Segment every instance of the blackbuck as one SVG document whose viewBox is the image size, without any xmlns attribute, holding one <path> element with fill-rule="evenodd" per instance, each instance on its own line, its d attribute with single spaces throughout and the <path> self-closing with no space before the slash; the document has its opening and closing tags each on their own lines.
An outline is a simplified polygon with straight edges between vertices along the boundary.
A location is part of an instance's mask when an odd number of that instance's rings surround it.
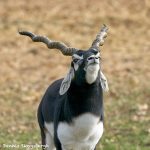
<svg viewBox="0 0 150 150">
<path fill-rule="evenodd" d="M 103 91 L 108 91 L 108 86 L 106 78 L 102 72 L 101 67 L 101 60 L 99 46 L 102 46 L 105 38 L 107 34 L 108 28 L 104 25 L 99 32 L 96 37 L 91 46 L 88 50 L 82 50 L 68 47 L 64 43 L 56 41 L 49 40 L 48 38 L 43 36 L 39 36 L 27 31 L 19 31 L 20 34 L 30 37 L 34 42 L 42 42 L 46 44 L 49 49 L 57 49 L 61 51 L 63 55 L 70 56 L 72 57 L 72 61 L 70 65 L 70 68 L 67 74 L 64 78 L 54 81 L 48 88 L 45 93 L 42 99 L 38 109 L 38 120 L 41 132 L 42 145 L 48 145 L 47 150 L 96 150 L 96 146 L 100 139 L 103 133 L 103 122 L 104 118 L 103 99 Z"/>
</svg>

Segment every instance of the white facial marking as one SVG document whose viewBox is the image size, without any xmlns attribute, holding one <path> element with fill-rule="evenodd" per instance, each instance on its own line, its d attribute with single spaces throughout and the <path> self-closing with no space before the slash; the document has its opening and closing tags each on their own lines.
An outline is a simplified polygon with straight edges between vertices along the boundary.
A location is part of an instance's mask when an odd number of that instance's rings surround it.
<svg viewBox="0 0 150 150">
<path fill-rule="evenodd" d="M 88 63 L 87 61 L 87 65 L 85 69 L 86 73 L 86 80 L 88 84 L 91 84 L 95 82 L 97 78 L 100 67 L 99 64 L 99 57 L 100 53 L 95 54 L 97 55 L 92 55 L 88 58 L 87 59 Z M 89 59 L 92 58 L 94 59 Z"/>
<path fill-rule="evenodd" d="M 79 67 L 79 66 L 78 62 L 83 59 L 83 55 L 81 56 L 80 56 L 76 54 L 75 53 L 72 57 L 73 60 L 77 59 L 78 61 L 77 62 L 73 62 L 75 71 L 77 71 Z"/>
<path fill-rule="evenodd" d="M 83 54 L 82 56 L 76 55 L 78 54 L 73 54 L 72 58 L 75 59 L 83 59 Z"/>
<path fill-rule="evenodd" d="M 88 66 L 86 70 L 86 80 L 88 84 L 91 84 L 95 82 L 97 78 L 100 66 L 99 68 L 99 64 L 92 64 Z"/>
<path fill-rule="evenodd" d="M 100 139 L 103 133 L 103 123 L 101 122 L 99 122 L 99 117 L 97 117 L 89 113 L 85 113 L 87 114 L 79 115 L 81 116 L 77 117 L 74 119 L 72 124 L 68 124 L 64 122 L 59 123 L 57 133 L 60 141 L 64 150 L 93 150 Z"/>
</svg>

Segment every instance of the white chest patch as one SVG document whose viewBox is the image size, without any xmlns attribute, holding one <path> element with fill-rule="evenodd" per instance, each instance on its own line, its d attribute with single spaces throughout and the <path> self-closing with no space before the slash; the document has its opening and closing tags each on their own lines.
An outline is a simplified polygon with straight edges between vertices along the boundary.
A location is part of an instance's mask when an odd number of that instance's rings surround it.
<svg viewBox="0 0 150 150">
<path fill-rule="evenodd" d="M 87 83 L 92 84 L 97 78 L 99 70 L 99 64 L 92 64 L 94 65 L 89 65 L 86 70 L 86 79 Z"/>
<path fill-rule="evenodd" d="M 99 121 L 99 118 L 89 113 L 86 113 L 74 119 L 72 124 L 68 124 L 63 122 L 59 123 L 57 132 L 58 136 L 59 139 L 62 145 L 63 150 L 93 150 L 100 139 L 102 135 L 103 131 L 103 123 Z"/>
</svg>

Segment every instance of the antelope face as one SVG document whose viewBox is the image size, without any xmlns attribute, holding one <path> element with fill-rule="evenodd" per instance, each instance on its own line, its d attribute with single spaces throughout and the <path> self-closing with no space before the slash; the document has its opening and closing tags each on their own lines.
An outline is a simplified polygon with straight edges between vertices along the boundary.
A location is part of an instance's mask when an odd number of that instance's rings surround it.
<svg viewBox="0 0 150 150">
<path fill-rule="evenodd" d="M 98 75 L 100 68 L 100 54 L 98 50 L 90 49 L 87 51 L 79 51 L 74 54 L 72 58 L 73 59 L 72 64 L 75 71 L 75 79 L 77 83 L 81 83 L 85 82 L 89 84 L 91 84 L 95 82 L 98 76 Z"/>
</svg>

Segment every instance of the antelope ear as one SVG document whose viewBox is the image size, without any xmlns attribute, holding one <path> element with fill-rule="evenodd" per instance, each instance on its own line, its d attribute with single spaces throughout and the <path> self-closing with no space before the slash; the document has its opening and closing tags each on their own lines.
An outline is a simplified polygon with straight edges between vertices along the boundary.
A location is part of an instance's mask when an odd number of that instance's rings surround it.
<svg viewBox="0 0 150 150">
<path fill-rule="evenodd" d="M 108 83 L 106 78 L 104 74 L 103 75 L 102 71 L 100 71 L 100 81 L 102 88 L 105 92 L 109 91 Z"/>
<path fill-rule="evenodd" d="M 74 77 L 74 69 L 71 67 L 68 73 L 64 79 L 63 80 L 60 87 L 59 94 L 62 95 L 66 93 L 70 86 L 71 82 Z"/>
</svg>

